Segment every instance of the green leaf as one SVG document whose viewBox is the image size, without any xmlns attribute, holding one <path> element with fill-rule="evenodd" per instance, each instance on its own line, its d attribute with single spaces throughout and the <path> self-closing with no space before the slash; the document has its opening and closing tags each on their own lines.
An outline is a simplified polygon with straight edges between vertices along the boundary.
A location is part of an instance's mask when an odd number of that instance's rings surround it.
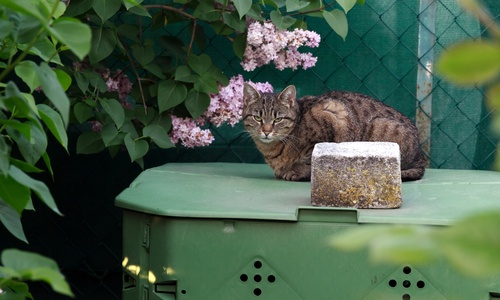
<svg viewBox="0 0 500 300">
<path fill-rule="evenodd" d="M 132 7 L 129 9 L 128 10 L 129 12 L 139 16 L 142 16 L 152 18 L 152 17 L 149 12 L 144 6 L 138 5 L 133 7 Z"/>
<path fill-rule="evenodd" d="M 37 68 L 35 68 L 37 75 L 42 87 L 43 91 L 50 101 L 56 108 L 60 113 L 65 126 L 67 126 L 69 121 L 70 103 L 58 79 L 56 74 L 46 63 L 42 62 Z"/>
<path fill-rule="evenodd" d="M 245 19 L 240 19 L 237 14 L 236 12 L 233 12 L 229 14 L 227 13 L 223 14 L 223 17 L 224 23 L 238 32 L 244 32 L 246 28 L 246 23 Z"/>
<path fill-rule="evenodd" d="M 210 68 L 212 66 L 212 62 L 210 58 L 207 54 L 203 54 L 199 56 L 193 55 L 195 54 L 190 54 L 188 57 L 188 64 L 190 68 L 198 74 L 201 75 L 205 74 Z"/>
<path fill-rule="evenodd" d="M 284 7 L 286 4 L 286 0 L 264 0 L 265 4 L 269 4 L 273 6 L 278 9 Z"/>
<path fill-rule="evenodd" d="M 135 141 L 132 137 L 131 134 L 127 134 L 124 139 L 125 145 L 129 154 L 131 161 L 135 161 L 143 157 L 148 152 L 149 148 L 149 146 L 147 142 L 143 140 L 139 139 L 135 139 Z"/>
<path fill-rule="evenodd" d="M 295 0 L 286 0 L 286 11 L 289 12 L 297 11 L 308 6 L 310 3 L 305 1 Z M 338 0 L 337 2 L 339 2 Z"/>
<path fill-rule="evenodd" d="M 495 42 L 487 40 L 477 40 L 459 43 L 448 48 L 438 59 L 436 68 L 438 72 L 442 74 L 446 79 L 457 84 L 470 85 L 485 83 L 495 78 L 500 71 L 500 46 Z"/>
<path fill-rule="evenodd" d="M 229 80 L 225 74 L 218 68 L 214 65 L 213 64 L 209 71 L 210 75 L 219 83 L 223 86 L 227 86 L 229 84 Z M 218 91 L 217 92 L 218 94 Z"/>
<path fill-rule="evenodd" d="M 251 7 L 253 2 L 251 1 L 253 0 L 235 0 L 233 1 L 241 20 L 247 14 Z"/>
<path fill-rule="evenodd" d="M 151 107 L 147 107 L 146 112 L 143 107 L 139 107 L 134 110 L 134 116 L 145 126 L 149 125 L 157 115 L 157 113 L 155 109 Z"/>
<path fill-rule="evenodd" d="M 119 130 L 122 126 L 124 122 L 125 118 L 125 113 L 122 105 L 117 100 L 113 99 L 101 99 L 100 103 L 105 112 L 109 115 L 116 125 Z"/>
<path fill-rule="evenodd" d="M 33 191 L 49 208 L 57 214 L 62 215 L 59 210 L 47 186 L 41 181 L 33 179 L 26 174 L 15 166 L 11 164 L 11 168 L 9 170 L 9 175 L 15 180 L 22 185 L 27 187 Z"/>
<path fill-rule="evenodd" d="M 19 150 L 21 153 L 25 161 L 33 165 L 37 163 L 42 156 L 46 152 L 47 144 L 47 137 L 41 125 L 38 120 L 34 121 L 35 122 L 28 123 L 31 127 L 31 139 L 29 140 L 24 136 L 11 128 L 7 127 L 7 131 L 10 136 L 18 145 Z"/>
<path fill-rule="evenodd" d="M 199 77 L 200 76 L 191 73 L 191 69 L 187 66 L 181 66 L 177 68 L 175 74 L 175 80 L 183 82 L 193 83 L 197 81 Z"/>
<path fill-rule="evenodd" d="M 348 24 L 346 16 L 344 12 L 338 9 L 335 9 L 331 11 L 325 11 L 323 12 L 323 16 L 324 18 L 332 29 L 345 41 L 348 31 Z"/>
<path fill-rule="evenodd" d="M 12 21 L 3 19 L 0 19 L 0 39 L 4 39 L 8 36 L 10 35 L 14 28 L 14 24 Z"/>
<path fill-rule="evenodd" d="M 54 291 L 60 294 L 69 296 L 74 298 L 74 296 L 69 285 L 66 281 L 64 276 L 57 268 L 57 270 L 46 268 L 32 268 L 29 273 L 32 281 L 43 281 L 49 284 Z"/>
<path fill-rule="evenodd" d="M 110 55 L 113 51 L 117 43 L 117 40 L 115 35 L 111 29 L 102 27 L 99 27 L 92 30 L 92 38 L 91 49 L 89 53 L 89 58 L 91 63 L 94 64 L 104 59 Z"/>
<path fill-rule="evenodd" d="M 73 75 L 79 88 L 81 91 L 81 92 L 85 94 L 88 90 L 89 85 L 89 81 L 88 78 L 81 73 L 79 72 L 74 72 Z"/>
<path fill-rule="evenodd" d="M 8 126 L 22 134 L 27 140 L 31 140 L 31 126 L 29 123 L 25 123 L 21 122 L 20 121 L 15 119 L 11 120 L 6 120 L 0 119 L 0 124 Z"/>
<path fill-rule="evenodd" d="M 357 0 L 357 2 L 359 5 L 363 5 L 365 2 L 365 0 Z"/>
<path fill-rule="evenodd" d="M 96 73 L 95 71 L 89 70 L 85 70 L 84 69 L 83 74 L 87 79 L 89 83 L 91 86 L 96 88 L 102 93 L 106 92 L 107 91 L 107 87 L 106 83 L 100 74 Z"/>
<path fill-rule="evenodd" d="M 21 221 L 21 217 L 20 217 L 19 213 L 10 206 L 0 199 L 0 221 L 6 228 L 10 233 L 20 240 L 28 243 L 26 236 L 25 236 Z"/>
<path fill-rule="evenodd" d="M 3 100 L 3 105 L 12 113 L 14 117 L 32 119 L 37 117 L 33 111 L 32 106 L 26 97 L 20 92 L 15 83 L 9 81 L 5 89 L 5 97 L 1 100 Z"/>
<path fill-rule="evenodd" d="M 346 14 L 353 8 L 357 1 L 358 0 L 337 0 L 337 2 L 343 9 Z"/>
<path fill-rule="evenodd" d="M 17 181 L 12 175 L 13 169 L 17 169 L 14 165 L 10 165 L 7 177 L 2 177 L 2 180 L 0 180 L 0 199 L 4 201 L 7 205 L 14 209 L 20 217 L 22 211 L 23 211 L 30 200 L 30 188 L 21 183 Z"/>
<path fill-rule="evenodd" d="M 497 112 L 500 111 L 500 83 L 498 82 L 488 87 L 486 94 L 485 100 L 488 107 L 490 111 L 496 111 L 497 113 L 493 114 L 492 119 L 489 126 L 491 131 L 500 136 L 500 114 Z M 500 151 L 497 151 L 496 165 L 493 169 L 500 170 L 497 166 L 500 167 Z M 496 149 L 500 149 L 498 145 Z"/>
<path fill-rule="evenodd" d="M 71 85 L 72 81 L 71 76 L 70 76 L 64 71 L 60 69 L 54 69 L 54 71 L 60 84 L 64 91 L 66 91 Z"/>
<path fill-rule="evenodd" d="M 39 254 L 15 249 L 7 249 L 2 252 L 1 259 L 4 266 L 12 269 L 21 274 L 22 277 L 32 281 L 36 281 L 40 280 L 49 284 L 53 290 L 61 294 L 73 297 L 74 296 L 69 286 L 60 272 L 58 265 L 55 261 Z"/>
<path fill-rule="evenodd" d="M 110 123 L 105 125 L 104 125 L 101 132 L 102 138 L 103 141 L 106 147 L 114 146 L 123 144 L 125 133 L 122 133 L 117 130 L 114 124 Z"/>
<path fill-rule="evenodd" d="M 196 119 L 202 114 L 206 111 L 210 103 L 210 98 L 208 94 L 195 91 L 196 90 L 190 90 L 185 101 L 185 105 L 186 107 L 193 119 Z"/>
<path fill-rule="evenodd" d="M 21 160 L 15 159 L 11 157 L 9 159 L 10 163 L 14 165 L 20 169 L 21 170 L 27 173 L 39 173 L 43 172 L 43 170 L 38 168 L 35 166 L 31 164 L 29 164 Z"/>
<path fill-rule="evenodd" d="M 187 93 L 187 89 L 185 85 L 179 82 L 169 79 L 171 80 L 161 81 L 158 86 L 158 95 L 157 100 L 158 98 L 159 114 L 167 110 L 176 106 L 184 101 L 186 97 Z"/>
<path fill-rule="evenodd" d="M 162 127 L 158 125 L 152 124 L 143 128 L 143 132 L 144 136 L 146 136 L 152 139 L 155 144 L 159 147 L 164 149 L 174 147 L 174 145 L 171 141 L 169 136 L 166 130 Z"/>
<path fill-rule="evenodd" d="M 9 291 L 0 297 L 1 300 L 18 300 L 33 299 L 33 297 L 29 291 L 29 287 L 27 283 L 19 281 L 16 279 L 2 279 L 2 288 Z M 12 276 L 12 278 L 20 278 L 17 276 Z M 15 272 L 9 268 L 8 270 Z M 0 267 L 4 269 L 6 268 Z"/>
<path fill-rule="evenodd" d="M 154 63 L 150 63 L 148 64 L 143 66 L 143 68 L 160 79 L 166 79 L 166 77 L 163 73 L 163 71 L 161 67 L 158 64 Z"/>
<path fill-rule="evenodd" d="M 71 1 L 66 10 L 65 15 L 70 17 L 74 17 L 85 13 L 92 8 L 93 4 L 95 0 L 71 0 Z"/>
<path fill-rule="evenodd" d="M 5 136 L 0 136 L 0 178 L 8 176 L 7 175 L 10 164 L 9 158 L 10 156 L 10 151 L 11 149 L 9 145 L 7 144 Z"/>
<path fill-rule="evenodd" d="M 136 6 L 142 3 L 144 1 L 142 0 L 122 0 L 122 2 L 126 9 L 128 10 L 132 7 Z"/>
<path fill-rule="evenodd" d="M 68 140 L 65 127 L 61 118 L 60 114 L 58 113 L 50 107 L 44 104 L 38 104 L 37 106 L 42 120 L 50 131 L 63 147 L 67 150 Z"/>
<path fill-rule="evenodd" d="M 500 227 L 500 211 L 490 211 L 475 214 L 462 220 L 451 226 L 447 227 L 441 231 L 437 232 L 435 240 L 442 248 L 442 252 L 449 261 L 458 268 L 467 274 L 480 277 L 500 274 L 500 237 L 497 232 Z"/>
<path fill-rule="evenodd" d="M 53 171 L 50 161 L 50 157 L 49 157 L 47 152 L 45 152 L 42 156 L 42 158 L 49 172 L 52 176 L 52 178 L 54 174 Z"/>
<path fill-rule="evenodd" d="M 49 16 L 50 18 L 49 12 L 45 9 L 41 9 L 41 1 L 28 1 L 6 0 L 2 0 L 2 4 L 14 11 L 19 12 L 23 14 L 31 16 L 37 19 L 41 22 L 43 26 L 48 26 Z"/>
<path fill-rule="evenodd" d="M 94 116 L 94 112 L 92 108 L 90 106 L 83 102 L 79 102 L 75 104 L 73 111 L 76 118 L 79 123 L 81 124 L 86 121 L 91 117 Z"/>
<path fill-rule="evenodd" d="M 77 154 L 91 154 L 98 153 L 105 149 L 105 146 L 102 140 L 101 135 L 101 133 L 89 131 L 91 132 L 86 132 L 82 134 L 78 137 L 77 144 Z"/>
<path fill-rule="evenodd" d="M 16 65 L 15 69 L 14 69 L 17 76 L 23 80 L 28 86 L 29 87 L 31 92 L 32 92 L 41 85 L 38 79 L 36 72 L 37 65 L 32 61 L 25 60 Z"/>
<path fill-rule="evenodd" d="M 274 10 L 270 13 L 270 16 L 271 20 L 276 27 L 281 30 L 284 30 L 288 28 L 293 25 L 296 21 L 296 19 L 292 17 L 288 16 L 282 16 L 278 11 Z"/>
<path fill-rule="evenodd" d="M 103 23 L 109 19 L 111 17 L 117 13 L 121 6 L 121 1 L 119 0 L 107 0 L 105 1 L 96 1 L 94 2 L 92 7 Z"/>
<path fill-rule="evenodd" d="M 233 50 L 236 56 L 241 60 L 243 59 L 243 57 L 247 44 L 246 39 L 246 35 L 241 34 L 239 35 L 238 35 L 234 38 L 232 46 L 233 46 Z"/>
<path fill-rule="evenodd" d="M 89 26 L 80 22 L 79 20 L 72 18 L 66 17 L 62 17 L 54 21 L 50 30 L 50 33 L 66 46 L 81 60 L 88 54 L 91 48 L 91 31 Z"/>
<path fill-rule="evenodd" d="M 221 16 L 221 12 L 217 9 L 214 6 L 214 2 L 209 0 L 201 0 L 197 7 L 195 9 L 193 13 L 193 16 L 199 19 L 209 22 L 211 22 L 219 20 Z"/>
<path fill-rule="evenodd" d="M 199 92 L 210 93 L 218 93 L 219 91 L 217 82 L 210 73 L 205 73 L 204 75 L 200 76 L 199 80 L 194 84 L 194 89 Z"/>
<path fill-rule="evenodd" d="M 147 41 L 147 42 L 141 45 L 142 44 L 135 44 L 131 46 L 132 52 L 137 61 L 142 65 L 142 66 L 147 65 L 152 62 L 155 58 L 155 54 L 152 41 Z"/>
<path fill-rule="evenodd" d="M 59 55 L 54 44 L 50 41 L 48 37 L 42 37 L 28 50 L 27 44 L 23 44 L 18 46 L 19 49 L 24 51 L 27 50 L 31 54 L 40 57 L 43 61 L 56 63 L 57 64 L 62 65 Z"/>
</svg>

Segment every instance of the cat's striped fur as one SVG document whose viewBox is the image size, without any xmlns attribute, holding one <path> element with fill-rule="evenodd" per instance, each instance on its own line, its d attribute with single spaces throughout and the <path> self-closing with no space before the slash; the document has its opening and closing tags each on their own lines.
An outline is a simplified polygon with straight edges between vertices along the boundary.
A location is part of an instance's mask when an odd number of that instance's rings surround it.
<svg viewBox="0 0 500 300">
<path fill-rule="evenodd" d="M 243 123 L 255 142 L 258 149 L 275 172 L 276 177 L 294 181 L 305 180 L 310 180 L 311 168 L 311 155 L 315 144 L 319 142 L 383 141 L 399 143 L 401 155 L 401 172 L 402 180 L 417 180 L 423 176 L 425 169 L 425 157 L 419 147 L 417 130 L 414 124 L 403 114 L 379 101 L 365 95 L 351 92 L 333 91 L 320 96 L 307 96 L 297 100 L 295 86 L 289 86 L 280 93 L 260 93 L 250 85 L 246 84 L 244 88 Z"/>
</svg>

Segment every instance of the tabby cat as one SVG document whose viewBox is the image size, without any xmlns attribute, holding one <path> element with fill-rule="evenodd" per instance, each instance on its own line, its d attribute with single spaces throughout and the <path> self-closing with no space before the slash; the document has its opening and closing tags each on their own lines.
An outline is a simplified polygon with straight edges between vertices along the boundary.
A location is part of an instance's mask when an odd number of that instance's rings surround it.
<svg viewBox="0 0 500 300">
<path fill-rule="evenodd" d="M 275 172 L 275 177 L 295 181 L 305 181 L 310 180 L 311 172 L 311 155 L 315 144 L 321 142 L 383 141 L 399 143 L 401 155 L 401 176 L 403 181 L 420 179 L 423 175 L 425 170 L 425 158 L 419 146 L 416 126 L 408 118 L 396 110 L 368 96 L 352 92 L 338 91 L 333 91 L 320 96 L 306 96 L 300 99 L 296 100 L 296 90 L 294 86 L 288 86 L 280 93 L 261 93 L 248 84 L 244 85 L 243 124 L 267 162 Z"/>
</svg>

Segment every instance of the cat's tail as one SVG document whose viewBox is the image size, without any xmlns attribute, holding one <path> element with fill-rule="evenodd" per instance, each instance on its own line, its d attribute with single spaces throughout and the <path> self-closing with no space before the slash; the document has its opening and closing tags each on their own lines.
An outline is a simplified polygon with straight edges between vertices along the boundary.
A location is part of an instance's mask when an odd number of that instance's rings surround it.
<svg viewBox="0 0 500 300">
<path fill-rule="evenodd" d="M 418 167 L 410 169 L 402 170 L 401 171 L 401 177 L 402 181 L 409 181 L 418 180 L 422 178 L 425 172 L 425 168 L 423 167 Z"/>
</svg>

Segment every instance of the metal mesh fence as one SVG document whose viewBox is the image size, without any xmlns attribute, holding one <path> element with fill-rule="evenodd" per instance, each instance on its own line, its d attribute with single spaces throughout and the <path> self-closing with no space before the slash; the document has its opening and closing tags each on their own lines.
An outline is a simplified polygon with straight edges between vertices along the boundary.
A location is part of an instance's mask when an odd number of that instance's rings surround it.
<svg viewBox="0 0 500 300">
<path fill-rule="evenodd" d="M 272 66 L 266 66 L 252 72 L 243 71 L 229 41 L 225 38 L 213 35 L 207 30 L 209 41 L 205 49 L 199 50 L 210 55 L 217 65 L 229 76 L 241 74 L 248 80 L 271 83 L 278 91 L 290 84 L 296 85 L 299 96 L 320 94 L 329 90 L 346 90 L 364 93 L 374 97 L 397 109 L 415 121 L 421 133 L 420 139 L 431 168 L 490 169 L 497 143 L 488 130 L 490 112 L 483 105 L 483 91 L 479 88 L 461 88 L 445 82 L 434 71 L 434 64 L 437 58 L 449 45 L 465 39 L 478 38 L 486 34 L 486 30 L 473 18 L 461 9 L 454 0 L 391 0 L 387 1 L 367 1 L 362 7 L 356 6 L 349 14 L 349 33 L 345 42 L 335 34 L 324 21 L 312 18 L 307 19 L 309 29 L 318 32 L 322 38 L 320 48 L 307 49 L 319 58 L 316 67 L 307 70 L 279 71 Z M 264 162 L 240 125 L 235 128 L 211 128 L 217 140 L 211 147 L 188 150 L 178 149 L 165 151 L 159 157 L 158 163 L 173 161 L 217 161 Z M 488 1 L 488 6 L 497 18 L 500 6 L 493 1 Z M 178 36 L 187 38 L 189 32 L 187 28 L 178 28 Z"/>
<path fill-rule="evenodd" d="M 484 36 L 486 32 L 478 22 L 461 10 L 453 0 L 396 0 L 368 1 L 361 7 L 356 6 L 349 14 L 349 33 L 345 43 L 321 20 L 311 18 L 307 20 L 310 29 L 319 33 L 322 38 L 321 47 L 310 50 L 318 59 L 317 67 L 307 70 L 279 71 L 270 66 L 248 73 L 243 71 L 228 39 L 210 34 L 206 49 L 197 49 L 209 55 L 228 77 L 239 74 L 255 82 L 270 82 L 278 91 L 291 83 L 297 86 L 299 95 L 319 94 L 331 89 L 356 91 L 370 95 L 397 109 L 414 120 L 422 131 L 421 141 L 432 168 L 488 169 L 493 159 L 496 142 L 488 132 L 490 112 L 483 105 L 484 94 L 480 88 L 460 88 L 447 83 L 434 73 L 433 66 L 437 56 L 448 46 L 457 41 Z M 45 178 L 65 216 L 59 217 L 41 207 L 26 217 L 24 223 L 30 245 L 24 245 L 14 240 L 0 227 L 0 242 L 1 248 L 16 247 L 36 251 L 56 259 L 71 285 L 77 299 L 121 299 L 121 211 L 113 206 L 114 199 L 141 171 L 137 165 L 131 165 L 126 154 L 110 159 L 107 154 L 68 157 L 62 149 L 51 149 L 55 178 L 54 183 L 49 176 Z M 211 128 L 216 140 L 211 146 L 192 149 L 179 148 L 153 151 L 146 157 L 146 168 L 174 161 L 213 161 L 261 163 L 263 159 L 239 123 L 234 127 Z M 53 293 L 44 285 L 34 285 L 35 299 L 66 299 Z M 490 11 L 499 19 L 500 5 L 494 0 L 488 0 Z M 176 32 L 181 37 L 190 35 L 187 28 L 179 27 Z M 117 60 L 112 68 L 121 68 L 123 63 Z M 148 30 L 147 34 L 154 36 L 158 31 Z"/>
</svg>

